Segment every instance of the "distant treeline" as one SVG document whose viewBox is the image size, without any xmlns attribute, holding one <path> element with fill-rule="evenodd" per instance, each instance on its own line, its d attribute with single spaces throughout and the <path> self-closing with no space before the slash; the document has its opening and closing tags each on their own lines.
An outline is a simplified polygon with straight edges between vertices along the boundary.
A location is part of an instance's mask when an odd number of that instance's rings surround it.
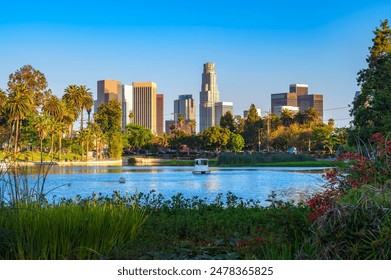
<svg viewBox="0 0 391 280">
<path fill-rule="evenodd" d="M 265 163 L 288 162 L 316 161 L 315 157 L 303 154 L 295 155 L 279 153 L 261 154 L 241 154 L 223 153 L 219 155 L 217 164 L 220 165 L 230 164 L 247 165 L 255 165 Z"/>
</svg>

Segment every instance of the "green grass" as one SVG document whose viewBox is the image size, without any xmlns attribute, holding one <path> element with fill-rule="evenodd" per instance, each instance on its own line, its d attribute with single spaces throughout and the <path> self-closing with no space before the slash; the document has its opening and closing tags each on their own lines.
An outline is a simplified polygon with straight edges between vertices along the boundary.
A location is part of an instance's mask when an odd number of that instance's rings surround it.
<svg viewBox="0 0 391 280">
<path fill-rule="evenodd" d="M 25 161 L 40 162 L 41 160 L 41 153 L 32 151 L 19 152 L 15 154 L 11 152 L 4 151 L 0 151 L 0 160 L 4 160 L 6 158 L 12 158 L 13 160 L 20 161 Z M 77 154 L 73 153 L 69 153 L 65 154 L 61 154 L 61 160 L 64 161 L 79 161 L 81 158 L 81 156 Z M 52 161 L 52 156 L 47 153 L 43 152 L 42 155 L 42 160 L 45 161 Z M 58 161 L 58 154 L 56 153 L 53 157 L 53 161 Z"/>
<path fill-rule="evenodd" d="M 145 212 L 136 206 L 116 205 L 108 203 L 98 204 L 91 203 L 80 205 L 64 205 L 44 206 L 36 204 L 21 204 L 10 207 L 0 207 L 0 255 L 0 259 L 27 259 L 31 260 L 42 259 L 98 259 L 107 258 L 116 245 L 130 243 L 137 235 L 146 218 Z"/>
</svg>

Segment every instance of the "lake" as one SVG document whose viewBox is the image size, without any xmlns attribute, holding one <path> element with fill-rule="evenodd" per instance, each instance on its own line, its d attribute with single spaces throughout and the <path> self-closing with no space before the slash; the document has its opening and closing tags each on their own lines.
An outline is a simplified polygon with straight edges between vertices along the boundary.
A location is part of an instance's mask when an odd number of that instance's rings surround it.
<svg viewBox="0 0 391 280">
<path fill-rule="evenodd" d="M 225 168 L 211 168 L 212 173 L 208 175 L 192 175 L 192 167 L 152 166 L 88 167 L 65 167 L 55 166 L 50 170 L 45 187 L 46 191 L 51 190 L 48 196 L 49 200 L 54 194 L 56 197 L 75 198 L 77 194 L 85 198 L 93 193 L 107 195 L 111 195 L 115 190 L 123 194 L 127 193 L 132 194 L 138 192 L 148 193 L 152 190 L 162 194 L 167 199 L 179 193 L 183 194 L 187 199 L 196 196 L 212 202 L 219 193 L 225 194 L 229 192 L 246 200 L 251 199 L 265 201 L 273 191 L 277 193 L 279 199 L 285 200 L 292 199 L 296 201 L 302 197 L 320 190 L 325 182 L 321 176 L 327 168 L 282 168 L 260 167 L 243 168 L 239 167 Z M 121 177 L 125 178 L 126 183 L 118 183 Z"/>
</svg>

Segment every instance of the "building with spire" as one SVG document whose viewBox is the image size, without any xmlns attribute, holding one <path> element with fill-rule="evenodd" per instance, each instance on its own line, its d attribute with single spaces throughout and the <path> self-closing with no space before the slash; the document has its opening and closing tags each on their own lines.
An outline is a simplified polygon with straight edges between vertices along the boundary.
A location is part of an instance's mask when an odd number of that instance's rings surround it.
<svg viewBox="0 0 391 280">
<path fill-rule="evenodd" d="M 204 64 L 202 76 L 202 81 L 200 95 L 199 125 L 200 132 L 201 132 L 210 127 L 216 125 L 215 103 L 220 101 L 218 88 L 217 81 L 217 75 L 215 71 L 215 64 L 210 62 Z"/>
</svg>

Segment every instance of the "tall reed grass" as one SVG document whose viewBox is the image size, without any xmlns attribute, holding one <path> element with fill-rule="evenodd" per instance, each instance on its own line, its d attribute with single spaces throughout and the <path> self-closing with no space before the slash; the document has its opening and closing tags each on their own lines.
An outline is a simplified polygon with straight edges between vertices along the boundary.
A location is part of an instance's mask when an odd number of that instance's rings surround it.
<svg viewBox="0 0 391 280">
<path fill-rule="evenodd" d="M 106 203 L 102 204 L 64 205 L 41 205 L 37 203 L 15 205 L 11 208 L 0 207 L 0 232 L 2 243 L 0 240 L 0 258 L 5 259 L 93 259 L 104 259 L 116 245 L 129 243 L 136 237 L 146 219 L 146 212 L 137 206 L 137 202 L 130 206 Z"/>
<path fill-rule="evenodd" d="M 123 245 L 133 241 L 147 218 L 146 211 L 140 208 L 136 200 L 128 198 L 125 204 L 118 200 L 98 200 L 94 199 L 79 201 L 64 201 L 49 203 L 45 196 L 52 190 L 45 190 L 45 184 L 51 165 L 40 164 L 38 173 L 32 178 L 25 166 L 19 164 L 17 156 L 9 155 L 9 160 L 2 162 L 0 170 L 0 259 L 98 259 L 106 258 L 110 252 L 118 245 Z"/>
</svg>

